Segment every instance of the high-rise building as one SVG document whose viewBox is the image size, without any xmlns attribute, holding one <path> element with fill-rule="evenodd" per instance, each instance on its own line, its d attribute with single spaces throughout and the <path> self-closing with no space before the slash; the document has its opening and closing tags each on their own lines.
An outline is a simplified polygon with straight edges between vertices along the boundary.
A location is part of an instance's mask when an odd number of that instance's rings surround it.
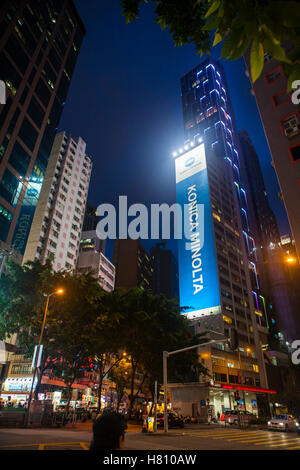
<svg viewBox="0 0 300 470">
<path fill-rule="evenodd" d="M 210 371 L 212 379 L 210 388 L 199 383 L 197 402 L 209 399 L 215 413 L 235 405 L 234 390 L 241 391 L 239 406 L 253 412 L 265 405 L 268 385 L 262 348 L 268 341 L 268 319 L 266 313 L 264 297 L 261 293 L 256 265 L 255 242 L 249 225 L 247 196 L 241 176 L 239 141 L 224 71 L 220 64 L 209 59 L 203 62 L 184 76 L 181 81 L 185 144 L 175 153 L 177 202 L 188 207 L 189 213 L 188 224 L 190 231 L 190 244 L 184 239 L 178 241 L 180 304 L 187 307 L 186 314 L 194 328 L 195 333 L 207 329 L 220 332 L 228 338 L 232 330 L 237 333 L 238 347 L 232 351 L 225 342 L 209 346 L 205 352 L 199 352 L 203 363 Z M 176 406 L 183 406 L 184 397 L 173 386 Z M 197 412 L 201 413 L 200 405 Z M 201 388 L 203 396 L 199 395 Z"/>
<path fill-rule="evenodd" d="M 23 262 L 37 259 L 42 262 L 51 256 L 54 258 L 53 269 L 57 271 L 62 269 L 75 270 L 77 263 L 83 222 L 92 166 L 91 160 L 86 154 L 86 144 L 80 137 L 77 142 L 73 138 L 69 138 L 62 132 L 56 135 L 47 167 L 44 181 L 31 228 L 24 256 Z"/>
<path fill-rule="evenodd" d="M 271 153 L 273 161 L 272 163 L 276 172 L 280 187 L 298 253 L 300 257 L 300 213 L 299 209 L 300 189 L 300 128 L 299 105 L 293 104 L 290 93 L 287 92 L 287 78 L 284 73 L 282 66 L 274 59 L 270 55 L 266 53 L 264 67 L 262 73 L 253 85 L 253 91 L 258 107 Z M 250 53 L 248 52 L 244 57 L 249 71 Z M 287 53 L 288 53 L 292 46 L 287 46 Z"/>
<path fill-rule="evenodd" d="M 83 231 L 82 233 L 80 245 L 80 250 L 77 263 L 77 271 L 82 272 L 93 271 L 94 275 L 99 281 L 100 286 L 105 290 L 109 292 L 114 290 L 115 282 L 115 266 L 105 257 L 105 247 L 106 241 L 98 239 L 95 229 L 91 231 Z"/>
<path fill-rule="evenodd" d="M 257 247 L 260 244 L 267 247 L 270 243 L 277 243 L 280 241 L 280 237 L 276 218 L 270 206 L 259 159 L 254 146 L 247 132 L 242 130 L 239 135 L 242 153 L 241 154 L 241 163 L 244 167 L 246 172 L 245 178 L 245 185 L 247 182 L 247 195 L 251 198 L 254 211 L 254 219 L 251 228 L 254 230 L 253 226 L 256 221 L 258 230 L 255 234 Z"/>
<path fill-rule="evenodd" d="M 270 244 L 268 248 L 268 252 L 265 266 L 268 273 L 271 291 L 278 318 L 278 323 L 280 331 L 280 339 L 286 341 L 293 341 L 299 337 L 300 333 L 300 319 L 299 315 L 300 297 L 299 287 L 300 283 L 300 265 L 298 261 L 295 244 L 291 237 L 288 235 L 281 238 L 279 244 Z"/>
<path fill-rule="evenodd" d="M 71 0 L 5 0 L 1 2 L 0 13 L 1 30 L 0 37 L 0 79 L 6 83 L 7 99 L 5 105 L 0 105 L 0 240 L 13 245 L 18 252 L 24 253 L 31 225 L 41 190 L 51 149 L 83 38 L 85 34 L 85 29 L 74 5 Z"/>
<path fill-rule="evenodd" d="M 142 287 L 151 290 L 153 269 L 151 258 L 139 239 L 136 240 L 132 239 L 116 239 L 114 243 L 113 258 L 113 263 L 116 269 L 116 276 L 115 287 L 120 288 L 129 289 L 137 287 Z"/>
<path fill-rule="evenodd" d="M 165 249 L 166 243 L 162 242 L 156 244 L 156 246 L 151 248 L 150 255 L 152 259 L 153 271 L 152 286 L 152 290 L 154 294 L 164 294 L 168 298 L 174 298 L 178 297 L 179 293 L 178 276 L 178 263 L 171 250 Z"/>
<path fill-rule="evenodd" d="M 97 225 L 99 221 L 99 217 L 96 214 L 96 208 L 89 204 L 87 204 L 84 218 L 83 227 L 83 231 L 91 231 L 96 230 Z"/>
<path fill-rule="evenodd" d="M 258 270 L 262 290 L 267 296 L 272 305 L 272 309 L 268 313 L 269 322 L 273 320 L 276 313 L 279 330 L 285 339 L 291 340 L 297 337 L 298 313 L 298 306 L 300 302 L 296 286 L 297 272 L 297 258 L 294 245 L 291 245 L 291 237 L 285 237 L 281 240 L 275 216 L 269 205 L 267 194 L 259 161 L 256 151 L 246 131 L 239 134 L 242 151 L 240 155 L 240 161 L 248 200 L 248 204 L 251 208 L 249 217 L 256 244 L 256 254 Z M 294 260 L 289 262 L 288 259 Z"/>
</svg>

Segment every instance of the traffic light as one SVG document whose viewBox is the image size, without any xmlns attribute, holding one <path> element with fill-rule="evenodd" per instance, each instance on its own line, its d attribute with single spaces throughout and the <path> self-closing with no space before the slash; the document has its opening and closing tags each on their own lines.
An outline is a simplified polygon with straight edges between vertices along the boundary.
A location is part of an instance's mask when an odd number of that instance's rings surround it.
<svg viewBox="0 0 300 470">
<path fill-rule="evenodd" d="M 230 334 L 229 341 L 230 349 L 235 350 L 238 348 L 239 343 L 238 338 L 238 334 L 236 329 L 234 328 L 230 328 Z"/>
</svg>

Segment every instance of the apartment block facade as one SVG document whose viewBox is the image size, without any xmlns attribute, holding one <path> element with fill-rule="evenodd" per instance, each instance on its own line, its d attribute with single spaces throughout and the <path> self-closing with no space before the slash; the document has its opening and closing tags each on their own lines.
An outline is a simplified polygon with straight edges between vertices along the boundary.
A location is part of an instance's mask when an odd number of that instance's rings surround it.
<svg viewBox="0 0 300 470">
<path fill-rule="evenodd" d="M 65 269 L 72 271 L 76 269 L 88 191 L 92 167 L 91 159 L 86 154 L 86 143 L 80 138 L 76 141 L 62 132 L 56 135 L 50 155 L 45 177 L 29 236 L 23 262 L 37 259 L 43 262 L 49 257 L 53 257 L 53 269 L 57 271 Z"/>
<path fill-rule="evenodd" d="M 79 255 L 77 263 L 77 271 L 82 272 L 93 271 L 94 275 L 99 281 L 100 286 L 106 291 L 111 292 L 115 286 L 115 267 L 108 259 L 105 255 L 105 249 L 106 241 L 98 238 L 95 230 L 82 232 Z"/>
<path fill-rule="evenodd" d="M 299 115 L 300 104 L 293 104 L 291 93 L 287 91 L 287 78 L 281 65 L 266 52 L 264 66 L 261 76 L 257 79 L 253 85 L 253 91 L 259 111 L 272 157 L 272 164 L 275 170 L 279 183 L 283 200 L 286 208 L 289 221 L 298 253 L 298 258 L 300 255 L 300 213 L 299 209 L 300 191 L 300 113 Z M 245 56 L 245 61 L 249 72 L 249 51 Z M 288 54 L 292 50 L 293 46 L 289 45 L 286 50 Z"/>
</svg>

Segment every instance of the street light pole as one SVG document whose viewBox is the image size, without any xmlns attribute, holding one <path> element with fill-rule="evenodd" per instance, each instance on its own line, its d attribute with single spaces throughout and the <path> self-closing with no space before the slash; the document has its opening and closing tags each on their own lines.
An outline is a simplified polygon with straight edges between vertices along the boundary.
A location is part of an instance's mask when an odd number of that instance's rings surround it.
<svg viewBox="0 0 300 470">
<path fill-rule="evenodd" d="M 155 383 L 154 400 L 154 432 L 157 432 L 157 402 L 158 386 L 158 382 L 156 379 Z"/>
<path fill-rule="evenodd" d="M 24 425 L 27 427 L 29 422 L 30 412 L 30 410 L 33 394 L 34 383 L 37 372 L 38 366 L 38 359 L 40 354 L 40 350 L 44 333 L 46 322 L 49 306 L 50 297 L 58 293 L 60 294 L 64 293 L 62 289 L 59 289 L 59 290 L 51 294 L 47 294 L 46 296 L 47 298 L 46 305 L 44 313 L 43 321 L 41 329 L 39 341 L 38 345 L 34 359 L 33 369 L 34 369 L 31 387 L 30 393 L 29 395 L 27 411 Z"/>
<path fill-rule="evenodd" d="M 172 355 L 177 354 L 182 352 L 186 352 L 191 350 L 200 348 L 200 347 L 216 343 L 227 342 L 229 338 L 225 338 L 225 339 L 216 340 L 212 340 L 207 342 L 195 345 L 189 347 L 174 351 L 170 352 L 166 351 L 163 351 L 163 376 L 164 398 L 164 432 L 167 433 L 168 431 L 168 426 L 167 403 L 167 359 Z"/>
<path fill-rule="evenodd" d="M 168 433 L 168 422 L 167 403 L 167 360 L 169 356 L 169 352 L 165 351 L 163 353 L 163 376 L 164 396 L 164 432 Z"/>
</svg>

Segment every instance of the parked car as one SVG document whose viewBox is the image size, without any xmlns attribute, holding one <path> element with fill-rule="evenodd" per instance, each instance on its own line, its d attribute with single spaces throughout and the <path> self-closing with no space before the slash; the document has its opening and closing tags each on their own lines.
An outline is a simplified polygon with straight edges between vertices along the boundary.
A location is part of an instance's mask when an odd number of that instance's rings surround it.
<svg viewBox="0 0 300 470">
<path fill-rule="evenodd" d="M 275 415 L 268 423 L 268 429 L 271 430 L 278 430 L 287 432 L 290 431 L 297 431 L 297 427 L 299 430 L 299 424 L 295 418 L 294 416 L 287 414 L 278 414 L 280 415 Z"/>
<path fill-rule="evenodd" d="M 241 420 L 249 422 L 255 417 L 255 415 L 247 411 L 237 410 L 229 410 L 231 411 L 226 411 L 224 414 L 224 421 L 230 425 L 235 424 L 239 424 L 240 419 Z"/>
<path fill-rule="evenodd" d="M 176 427 L 184 428 L 184 420 L 180 417 L 173 413 L 168 413 L 168 426 L 169 428 Z M 164 414 L 158 414 L 157 417 L 157 426 L 160 427 L 164 427 Z"/>
</svg>

